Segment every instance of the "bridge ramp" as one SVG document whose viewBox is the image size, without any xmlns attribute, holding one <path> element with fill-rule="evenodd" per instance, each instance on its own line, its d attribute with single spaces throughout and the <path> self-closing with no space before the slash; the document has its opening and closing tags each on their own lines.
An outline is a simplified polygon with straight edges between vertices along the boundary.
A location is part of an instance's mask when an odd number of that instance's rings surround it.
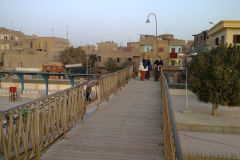
<svg viewBox="0 0 240 160">
<path fill-rule="evenodd" d="M 116 96 L 111 96 L 109 102 L 101 103 L 100 110 L 96 112 L 83 123 L 76 126 L 67 133 L 67 138 L 60 140 L 51 146 L 49 148 L 41 157 L 42 160 L 122 160 L 160 160 L 164 159 L 163 144 L 163 137 L 161 113 L 160 82 L 150 81 L 141 81 L 132 79 Z"/>
</svg>

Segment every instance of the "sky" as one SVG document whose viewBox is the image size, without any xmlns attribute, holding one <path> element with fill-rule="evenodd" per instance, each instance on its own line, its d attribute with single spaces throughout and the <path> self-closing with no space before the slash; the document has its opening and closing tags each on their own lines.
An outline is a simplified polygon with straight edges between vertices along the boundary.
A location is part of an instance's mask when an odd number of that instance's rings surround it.
<svg viewBox="0 0 240 160">
<path fill-rule="evenodd" d="M 240 0 L 1 0 L 0 11 L 0 27 L 3 27 L 16 30 L 21 31 L 28 35 L 35 34 L 39 36 L 54 36 L 63 38 L 67 38 L 67 25 L 68 27 L 68 39 L 75 47 L 81 45 L 94 44 L 105 41 L 112 41 L 116 42 L 120 45 L 126 45 L 126 42 L 139 41 L 139 34 L 155 34 L 155 20 L 153 16 L 150 16 L 151 23 L 145 23 L 149 13 L 155 13 L 157 16 L 158 34 L 173 34 L 177 39 L 192 40 L 194 35 L 212 27 L 212 24 L 209 24 L 210 21 L 216 24 L 221 20 L 240 20 Z"/>
</svg>

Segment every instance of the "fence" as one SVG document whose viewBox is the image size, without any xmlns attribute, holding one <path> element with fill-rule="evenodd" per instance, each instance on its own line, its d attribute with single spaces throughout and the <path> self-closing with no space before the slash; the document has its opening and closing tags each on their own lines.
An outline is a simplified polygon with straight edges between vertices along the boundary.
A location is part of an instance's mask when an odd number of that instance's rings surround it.
<svg viewBox="0 0 240 160">
<path fill-rule="evenodd" d="M 169 92 L 168 85 L 167 81 L 161 69 L 161 87 L 163 110 L 163 121 L 164 139 L 164 143 L 165 159 L 168 160 L 182 160 L 182 153 L 180 144 L 178 134 L 176 127 L 174 115 Z"/>
<path fill-rule="evenodd" d="M 119 71 L 102 77 L 97 80 L 79 84 L 71 88 L 57 92 L 46 97 L 35 100 L 0 113 L 0 159 L 10 160 L 11 159 L 23 160 L 33 158 L 40 159 L 40 152 L 58 139 L 63 136 L 66 137 L 66 133 L 76 122 L 80 120 L 83 122 L 87 106 L 94 103 L 97 104 L 97 109 L 99 109 L 100 103 L 104 101 L 108 101 L 110 95 L 117 92 L 117 90 L 124 86 L 131 78 L 133 71 L 133 67 L 131 66 Z"/>
</svg>

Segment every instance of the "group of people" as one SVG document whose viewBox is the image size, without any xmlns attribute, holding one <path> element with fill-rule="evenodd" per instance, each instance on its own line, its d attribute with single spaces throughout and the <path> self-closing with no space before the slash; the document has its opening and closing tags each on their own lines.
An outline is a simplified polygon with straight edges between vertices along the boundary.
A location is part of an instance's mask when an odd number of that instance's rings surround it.
<svg viewBox="0 0 240 160">
<path fill-rule="evenodd" d="M 152 63 L 150 57 L 145 57 L 141 60 L 139 68 L 141 80 L 144 81 L 145 79 L 149 80 L 151 73 L 152 68 L 153 70 Z M 163 60 L 162 62 L 161 57 L 157 57 L 159 58 L 154 62 L 155 76 L 155 81 L 158 81 L 161 69 L 161 68 L 163 65 Z"/>
</svg>

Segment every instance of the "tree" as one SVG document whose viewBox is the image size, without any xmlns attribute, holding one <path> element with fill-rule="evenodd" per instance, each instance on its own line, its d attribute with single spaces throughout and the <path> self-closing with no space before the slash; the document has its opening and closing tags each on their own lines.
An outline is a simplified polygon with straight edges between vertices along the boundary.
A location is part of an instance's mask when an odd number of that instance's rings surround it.
<svg viewBox="0 0 240 160">
<path fill-rule="evenodd" d="M 83 66 L 87 65 L 86 64 L 86 55 L 84 51 L 85 50 L 83 50 L 79 47 L 77 48 L 69 47 L 64 50 L 65 51 L 60 52 L 59 59 L 64 65 L 67 64 L 71 64 L 82 63 Z"/>
<path fill-rule="evenodd" d="M 130 66 L 130 65 L 134 65 L 132 64 L 134 63 L 128 60 L 127 60 L 123 62 L 120 68 L 123 69 Z"/>
<path fill-rule="evenodd" d="M 92 54 L 90 55 L 89 56 L 89 61 L 91 68 L 90 66 L 91 72 L 91 73 L 96 74 L 94 73 L 98 73 L 99 68 L 97 64 L 96 65 L 97 60 L 97 56 Z"/>
<path fill-rule="evenodd" d="M 208 102 L 212 103 L 212 115 L 216 116 L 216 111 L 219 105 L 227 106 L 235 106 L 240 104 L 240 47 L 230 45 L 228 46 L 223 46 L 213 49 L 209 52 L 205 53 L 199 55 L 191 61 L 189 68 L 189 74 L 190 88 L 197 96 L 199 100 L 208 103 Z"/>
<path fill-rule="evenodd" d="M 120 69 L 118 65 L 117 66 L 117 61 L 112 58 L 108 58 L 108 59 L 105 63 L 105 67 L 109 73 L 112 73 L 118 71 Z"/>
</svg>

